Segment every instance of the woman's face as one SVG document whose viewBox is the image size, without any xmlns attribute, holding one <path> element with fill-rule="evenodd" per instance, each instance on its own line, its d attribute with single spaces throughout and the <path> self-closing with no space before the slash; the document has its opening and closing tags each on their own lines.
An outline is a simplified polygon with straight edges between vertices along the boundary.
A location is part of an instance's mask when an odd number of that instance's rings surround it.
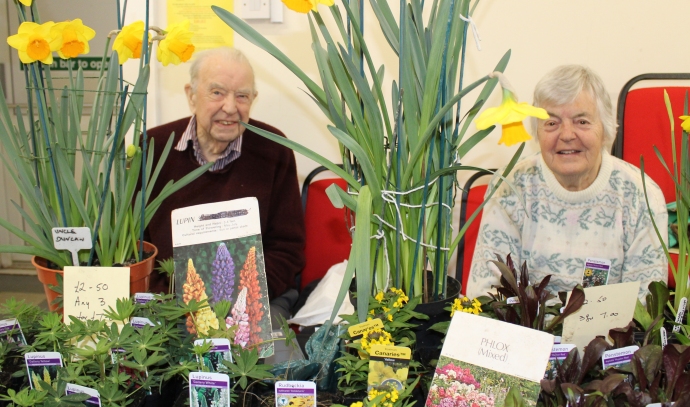
<svg viewBox="0 0 690 407">
<path fill-rule="evenodd" d="M 550 116 L 548 120 L 539 120 L 537 133 L 542 155 L 546 164 L 563 187 L 571 191 L 583 190 L 593 183 L 598 173 L 601 163 L 601 157 L 604 131 L 594 99 L 588 92 L 582 91 L 572 103 L 556 106 L 543 106 Z"/>
</svg>

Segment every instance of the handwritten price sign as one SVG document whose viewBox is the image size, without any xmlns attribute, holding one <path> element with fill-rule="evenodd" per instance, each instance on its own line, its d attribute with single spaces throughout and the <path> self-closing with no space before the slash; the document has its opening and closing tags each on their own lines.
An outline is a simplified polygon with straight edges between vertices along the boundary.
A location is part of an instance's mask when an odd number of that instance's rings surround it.
<svg viewBox="0 0 690 407">
<path fill-rule="evenodd" d="M 104 311 L 110 307 L 115 308 L 117 298 L 129 298 L 129 286 L 130 272 L 128 267 L 64 267 L 64 294 L 63 303 L 65 322 L 69 322 L 69 316 L 74 316 L 81 320 L 98 319 L 104 319 Z"/>
<path fill-rule="evenodd" d="M 619 328 L 627 326 L 632 319 L 639 290 L 640 282 L 630 282 L 628 283 L 614 284 L 584 288 L 586 300 L 580 310 L 565 319 L 563 327 L 562 342 L 576 344 L 580 352 L 597 334 L 608 338 L 608 331 L 613 328 Z"/>
</svg>

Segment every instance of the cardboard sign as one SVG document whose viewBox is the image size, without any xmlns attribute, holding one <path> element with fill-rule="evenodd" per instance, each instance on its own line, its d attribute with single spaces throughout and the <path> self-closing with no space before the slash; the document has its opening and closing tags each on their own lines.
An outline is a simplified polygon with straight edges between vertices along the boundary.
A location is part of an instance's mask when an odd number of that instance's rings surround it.
<svg viewBox="0 0 690 407">
<path fill-rule="evenodd" d="M 130 271 L 128 267 L 68 267 L 64 267 L 64 296 L 63 300 L 64 320 L 69 324 L 69 316 L 74 316 L 80 320 L 97 319 L 103 319 L 105 310 L 111 307 L 115 310 L 117 298 L 129 298 Z"/>
<path fill-rule="evenodd" d="M 73 266 L 79 266 L 78 256 L 77 254 L 79 250 L 92 248 L 91 232 L 89 227 L 75 227 L 71 228 L 52 228 L 52 234 L 54 247 L 59 250 L 69 250 L 72 254 Z"/>
<path fill-rule="evenodd" d="M 608 338 L 609 329 L 625 327 L 632 320 L 639 290 L 640 282 L 631 282 L 584 288 L 585 298 L 585 303 L 577 312 L 567 317 L 564 321 L 562 337 L 563 342 L 575 344 L 581 352 L 592 339 L 600 335 Z"/>
</svg>

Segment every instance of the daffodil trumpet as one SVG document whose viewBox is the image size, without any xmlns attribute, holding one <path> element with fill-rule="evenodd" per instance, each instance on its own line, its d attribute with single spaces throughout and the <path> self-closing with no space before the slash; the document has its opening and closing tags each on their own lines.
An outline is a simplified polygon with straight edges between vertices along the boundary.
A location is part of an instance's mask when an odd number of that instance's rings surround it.
<svg viewBox="0 0 690 407">
<path fill-rule="evenodd" d="M 519 102 L 515 91 L 505 76 L 500 72 L 494 72 L 488 76 L 492 78 L 497 78 L 503 90 L 503 98 L 500 106 L 486 109 L 475 121 L 476 126 L 478 130 L 484 130 L 495 124 L 502 124 L 502 136 L 498 143 L 510 146 L 522 142 L 530 140 L 531 136 L 527 133 L 522 122 L 526 118 L 530 116 L 536 117 L 543 120 L 548 119 L 549 116 L 545 109 L 535 107 L 525 102 Z"/>
</svg>

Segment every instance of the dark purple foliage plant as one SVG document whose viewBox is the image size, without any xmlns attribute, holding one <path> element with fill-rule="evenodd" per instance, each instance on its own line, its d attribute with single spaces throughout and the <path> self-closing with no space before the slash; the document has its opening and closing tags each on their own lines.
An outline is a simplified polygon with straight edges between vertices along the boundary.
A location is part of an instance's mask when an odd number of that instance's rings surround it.
<svg viewBox="0 0 690 407">
<path fill-rule="evenodd" d="M 214 304 L 222 300 L 231 301 L 231 296 L 233 292 L 235 277 L 235 266 L 232 258 L 225 244 L 221 243 L 218 248 L 215 259 L 212 264 L 212 297 L 211 302 Z"/>
</svg>

